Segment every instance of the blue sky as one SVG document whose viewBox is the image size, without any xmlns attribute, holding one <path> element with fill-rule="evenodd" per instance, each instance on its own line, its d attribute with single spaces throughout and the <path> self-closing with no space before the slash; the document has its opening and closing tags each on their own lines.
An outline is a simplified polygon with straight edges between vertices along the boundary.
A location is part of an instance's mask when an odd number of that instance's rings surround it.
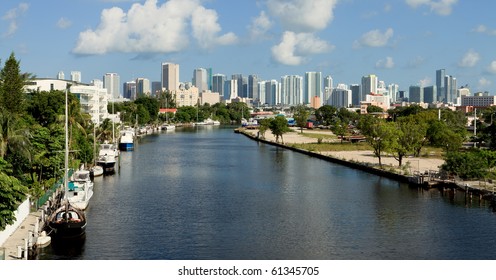
<svg viewBox="0 0 496 280">
<path fill-rule="evenodd" d="M 222 73 L 229 77 L 233 74 L 256 74 L 264 80 L 279 79 L 284 75 L 303 75 L 308 71 L 319 71 L 334 78 L 334 83 L 357 84 L 363 75 L 374 74 L 387 84 L 398 83 L 401 90 L 407 90 L 410 85 L 435 85 L 435 70 L 445 68 L 446 74 L 456 76 L 459 86 L 467 84 L 472 92 L 485 91 L 496 94 L 496 23 L 494 16 L 496 1 L 492 0 L 276 0 L 171 0 L 165 1 L 151 0 L 143 1 L 121 0 L 69 0 L 29 1 L 4 0 L 0 6 L 0 58 L 3 64 L 12 51 L 21 62 L 21 71 L 33 73 L 38 77 L 55 77 L 59 71 L 64 71 L 67 79 L 72 71 L 81 71 L 83 83 L 100 78 L 107 72 L 117 72 L 123 82 L 142 77 L 155 81 L 160 80 L 160 66 L 162 62 L 180 63 L 180 81 L 191 81 L 193 69 L 212 67 L 214 73 Z"/>
</svg>

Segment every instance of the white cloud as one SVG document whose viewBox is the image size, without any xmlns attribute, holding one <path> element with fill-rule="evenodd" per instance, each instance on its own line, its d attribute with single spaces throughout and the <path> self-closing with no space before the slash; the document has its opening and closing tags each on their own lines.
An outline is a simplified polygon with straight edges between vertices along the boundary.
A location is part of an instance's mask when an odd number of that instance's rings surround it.
<svg viewBox="0 0 496 280">
<path fill-rule="evenodd" d="M 490 29 L 484 25 L 481 24 L 473 29 L 472 30 L 473 32 L 486 34 L 494 36 L 496 36 L 496 29 Z"/>
<path fill-rule="evenodd" d="M 432 85 L 432 81 L 431 78 L 427 77 L 426 77 L 423 79 L 419 80 L 419 81 L 418 85 L 422 87 L 425 87 L 429 85 Z"/>
<path fill-rule="evenodd" d="M 496 61 L 492 61 L 488 67 L 487 66 L 487 71 L 493 74 L 496 74 Z"/>
<path fill-rule="evenodd" d="M 134 3 L 127 13 L 117 7 L 103 10 L 99 24 L 95 30 L 89 29 L 80 33 L 78 41 L 72 52 L 79 54 L 102 54 L 110 52 L 132 52 L 165 53 L 180 51 L 189 45 L 190 37 L 188 33 L 188 26 L 193 30 L 192 38 L 196 39 L 201 48 L 208 49 L 216 45 L 232 44 L 237 38 L 233 33 L 220 34 L 221 28 L 217 21 L 217 14 L 214 10 L 206 9 L 200 4 L 200 0 L 170 0 L 158 6 L 156 0 L 148 0 L 144 3 Z"/>
<path fill-rule="evenodd" d="M 308 56 L 314 54 L 324 53 L 332 50 L 335 47 L 318 38 L 313 33 L 295 33 L 287 30 L 283 35 L 282 39 L 279 45 L 272 47 L 272 55 L 275 61 L 282 64 L 289 65 L 300 65 L 304 63 L 308 60 Z"/>
<path fill-rule="evenodd" d="M 249 29 L 251 39 L 257 39 L 261 37 L 265 36 L 266 32 L 271 28 L 273 24 L 272 22 L 265 12 L 266 11 L 262 11 L 259 16 L 253 19 L 251 25 L 248 27 Z"/>
<path fill-rule="evenodd" d="M 382 59 L 376 62 L 376 68 L 385 69 L 390 69 L 394 67 L 394 61 L 392 57 L 386 57 L 386 59 Z"/>
<path fill-rule="evenodd" d="M 381 47 L 386 46 L 390 38 L 393 36 L 394 32 L 392 28 L 388 28 L 383 34 L 379 29 L 373 30 L 372 30 L 362 35 L 360 39 L 354 42 L 353 47 L 356 48 L 365 47 Z"/>
<path fill-rule="evenodd" d="M 29 8 L 29 4 L 25 3 L 21 3 L 15 8 L 11 9 L 5 13 L 2 17 L 2 21 L 3 20 L 8 22 L 8 28 L 7 32 L 5 32 L 3 36 L 6 37 L 13 35 L 17 30 L 18 28 L 18 18 L 23 15 L 25 14 L 25 13 Z"/>
<path fill-rule="evenodd" d="M 267 6 L 270 14 L 279 19 L 284 29 L 287 30 L 297 32 L 313 32 L 325 29 L 329 23 L 333 18 L 333 10 L 338 1 L 339 0 L 267 0 Z"/>
<path fill-rule="evenodd" d="M 57 27 L 62 28 L 60 29 L 65 29 L 71 26 L 72 24 L 73 23 L 69 20 L 65 18 L 60 18 L 57 23 Z"/>
<path fill-rule="evenodd" d="M 480 89 L 484 89 L 491 85 L 492 83 L 492 82 L 484 77 L 483 77 L 479 79 L 478 84 L 478 88 Z"/>
<path fill-rule="evenodd" d="M 474 67 L 480 59 L 480 57 L 479 53 L 478 53 L 473 50 L 469 50 L 464 56 L 460 62 L 459 61 L 459 66 L 462 67 Z"/>
<path fill-rule="evenodd" d="M 406 0 L 407 5 L 408 5 L 413 8 L 417 8 L 420 6 L 428 6 L 432 12 L 434 12 L 440 15 L 446 16 L 451 14 L 453 9 L 453 5 L 457 4 L 458 0 Z"/>
</svg>

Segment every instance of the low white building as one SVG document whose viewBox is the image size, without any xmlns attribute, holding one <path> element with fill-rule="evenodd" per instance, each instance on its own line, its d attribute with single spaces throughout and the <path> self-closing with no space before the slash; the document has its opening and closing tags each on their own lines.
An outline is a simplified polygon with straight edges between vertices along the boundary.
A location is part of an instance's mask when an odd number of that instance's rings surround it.
<svg viewBox="0 0 496 280">
<path fill-rule="evenodd" d="M 97 81 L 90 85 L 68 80 L 64 80 L 45 78 L 37 79 L 29 81 L 25 87 L 25 91 L 37 91 L 41 92 L 45 91 L 47 92 L 55 90 L 63 91 L 69 88 L 69 92 L 76 95 L 80 101 L 82 111 L 91 115 L 91 118 L 94 123 L 99 124 L 105 119 L 110 117 L 109 116 L 107 108 L 109 97 L 108 90 L 103 88 L 102 84 Z"/>
</svg>

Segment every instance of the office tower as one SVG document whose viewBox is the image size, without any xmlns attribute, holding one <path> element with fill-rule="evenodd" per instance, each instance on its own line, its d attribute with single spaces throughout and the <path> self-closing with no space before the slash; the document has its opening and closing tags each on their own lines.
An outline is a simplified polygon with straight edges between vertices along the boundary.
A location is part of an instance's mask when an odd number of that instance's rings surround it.
<svg viewBox="0 0 496 280">
<path fill-rule="evenodd" d="M 106 73 L 103 78 L 104 86 L 104 88 L 108 90 L 109 96 L 109 101 L 113 101 L 115 99 L 119 99 L 120 95 L 120 78 L 118 74 L 116 73 Z"/>
<path fill-rule="evenodd" d="M 424 87 L 424 102 L 427 103 L 433 103 L 437 101 L 437 86 L 430 86 L 428 87 Z"/>
<path fill-rule="evenodd" d="M 261 81 L 259 82 L 258 83 L 258 92 L 259 104 L 261 105 L 266 104 L 266 96 L 265 87 L 266 81 Z"/>
<path fill-rule="evenodd" d="M 158 97 L 158 95 L 159 97 L 162 91 L 162 86 L 160 81 L 155 81 L 151 83 L 152 96 Z"/>
<path fill-rule="evenodd" d="M 296 75 L 289 75 L 281 77 L 281 103 L 284 105 L 291 105 L 289 106 L 303 104 L 303 77 Z"/>
<path fill-rule="evenodd" d="M 132 100 L 136 100 L 137 96 L 137 88 L 136 81 L 128 81 L 130 82 L 125 82 L 123 85 L 123 97 Z"/>
<path fill-rule="evenodd" d="M 63 71 L 59 71 L 57 75 L 57 79 L 59 80 L 63 80 L 65 79 L 65 75 Z"/>
<path fill-rule="evenodd" d="M 337 108 L 346 108 L 351 106 L 352 104 L 352 91 L 348 89 L 346 85 L 342 84 L 338 84 L 338 86 L 334 89 L 333 89 L 329 98 L 329 102 L 328 104 Z"/>
<path fill-rule="evenodd" d="M 324 97 L 324 103 L 327 103 L 328 99 L 329 100 L 332 93 L 333 87 L 333 78 L 329 75 L 324 78 L 324 87 L 323 85 L 324 94 L 323 99 Z"/>
<path fill-rule="evenodd" d="M 388 85 L 388 94 L 390 98 L 391 102 L 392 103 L 396 103 L 398 97 L 399 87 L 397 84 L 392 84 Z"/>
<path fill-rule="evenodd" d="M 203 68 L 196 68 L 198 69 L 194 69 L 193 74 L 192 84 L 198 88 L 199 93 L 206 91 L 209 89 L 208 86 L 208 79 L 207 70 Z"/>
<path fill-rule="evenodd" d="M 454 104 L 456 102 L 457 86 L 456 78 L 452 76 L 448 75 L 446 75 L 444 79 L 444 84 L 445 88 L 444 90 L 445 94 L 444 99 L 444 103 L 450 104 Z"/>
<path fill-rule="evenodd" d="M 207 73 L 207 84 L 208 90 L 212 91 L 213 85 L 213 75 L 212 68 L 208 68 L 206 69 Z"/>
<path fill-rule="evenodd" d="M 320 72 L 307 72 L 305 73 L 304 96 L 303 100 L 304 104 L 310 104 L 311 101 L 313 97 L 319 97 L 322 103 L 323 96 L 322 91 L 322 73 Z M 320 106 L 322 105 L 321 103 Z"/>
<path fill-rule="evenodd" d="M 360 85 L 356 84 L 354 84 L 350 86 L 350 89 L 352 93 L 352 105 L 356 107 L 356 106 L 360 106 L 361 96 Z"/>
<path fill-rule="evenodd" d="M 147 95 L 148 97 L 151 93 L 151 87 L 150 82 L 148 79 L 144 78 L 137 78 L 135 82 L 136 82 L 136 93 L 138 97 L 142 95 Z"/>
<path fill-rule="evenodd" d="M 367 76 L 363 76 L 361 82 L 361 100 L 359 101 L 364 101 L 366 100 L 366 96 L 372 93 L 377 93 L 378 77 L 372 74 Z"/>
<path fill-rule="evenodd" d="M 280 104 L 280 88 L 279 83 L 275 80 L 265 81 L 265 88 L 266 102 L 267 104 L 272 106 Z"/>
<path fill-rule="evenodd" d="M 256 100 L 254 99 L 258 99 L 258 82 L 259 80 L 257 75 L 249 75 L 248 78 L 248 92 L 247 97 Z"/>
<path fill-rule="evenodd" d="M 227 103 L 230 103 L 232 99 L 234 99 L 238 97 L 238 79 L 231 79 L 233 80 L 229 80 L 225 81 L 224 85 L 224 101 L 225 99 Z"/>
<path fill-rule="evenodd" d="M 409 89 L 409 102 L 421 103 L 424 102 L 424 98 L 423 89 L 421 86 L 410 86 Z"/>
<path fill-rule="evenodd" d="M 215 74 L 214 76 L 213 74 L 212 92 L 217 92 L 222 98 L 224 95 L 224 85 L 226 80 L 226 76 L 222 74 Z"/>
<path fill-rule="evenodd" d="M 71 81 L 78 82 L 76 83 L 81 83 L 81 72 L 77 71 L 71 71 Z"/>
<path fill-rule="evenodd" d="M 169 63 L 162 63 L 161 70 L 161 76 L 162 88 L 169 91 L 178 90 L 179 88 L 180 81 L 179 76 L 179 64 Z"/>
<path fill-rule="evenodd" d="M 444 99 L 446 95 L 445 88 L 445 69 L 438 69 L 440 70 L 436 70 L 436 81 L 437 95 L 438 93 L 437 100 L 440 101 L 445 101 Z"/>
</svg>

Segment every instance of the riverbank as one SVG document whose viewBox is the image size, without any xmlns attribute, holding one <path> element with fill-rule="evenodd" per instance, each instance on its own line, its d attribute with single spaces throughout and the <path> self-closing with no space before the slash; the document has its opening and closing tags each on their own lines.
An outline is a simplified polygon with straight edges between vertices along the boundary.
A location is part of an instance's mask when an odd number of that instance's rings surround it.
<svg viewBox="0 0 496 280">
<path fill-rule="evenodd" d="M 313 130 L 304 129 L 302 134 L 299 128 L 292 128 L 292 131 L 283 135 L 284 145 L 280 139 L 276 143 L 276 138 L 270 131 L 266 132 L 263 138 L 259 135 L 258 129 L 247 129 L 239 128 L 238 132 L 257 141 L 290 149 L 329 161 L 337 163 L 368 172 L 400 181 L 429 188 L 430 187 L 438 186 L 445 188 L 459 189 L 464 191 L 477 193 L 480 197 L 485 196 L 493 198 L 496 190 L 495 184 L 483 181 L 439 180 L 432 177 L 439 174 L 440 168 L 445 161 L 441 158 L 433 157 L 407 157 L 403 159 L 403 168 L 398 166 L 398 161 L 392 156 L 381 156 L 382 168 L 379 164 L 378 159 L 371 150 L 333 151 L 327 151 L 317 152 L 296 148 L 294 144 L 314 143 L 318 143 L 317 137 L 309 137 L 313 134 L 318 135 L 329 135 L 328 139 L 332 139 L 333 133 L 328 130 Z M 337 142 L 341 141 L 334 136 L 334 140 L 325 141 Z"/>
</svg>

